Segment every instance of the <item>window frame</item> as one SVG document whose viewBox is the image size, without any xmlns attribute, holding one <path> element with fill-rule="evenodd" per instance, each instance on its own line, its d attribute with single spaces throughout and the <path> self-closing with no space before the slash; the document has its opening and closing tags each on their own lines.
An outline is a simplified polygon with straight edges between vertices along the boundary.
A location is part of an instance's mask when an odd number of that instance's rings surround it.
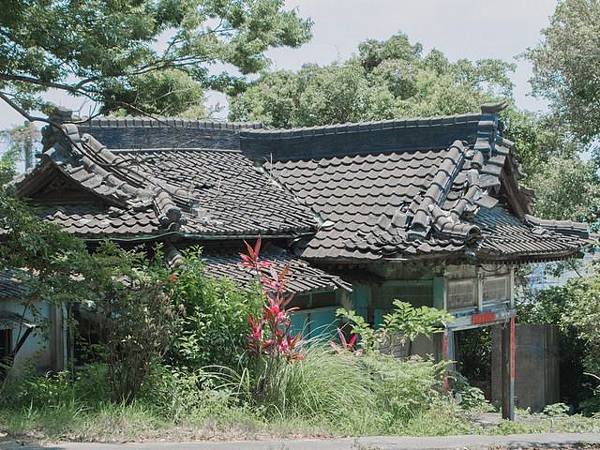
<svg viewBox="0 0 600 450">
<path fill-rule="evenodd" d="M 443 305 L 445 310 L 451 313 L 465 313 L 471 311 L 482 311 L 487 307 L 494 305 L 508 304 L 512 310 L 514 307 L 514 267 L 509 267 L 507 272 L 503 273 L 499 271 L 492 275 L 488 269 L 488 271 L 478 268 L 475 276 L 455 277 L 457 276 L 444 276 L 444 300 Z M 468 282 L 472 282 L 474 287 L 474 294 L 476 301 L 474 301 L 472 306 L 450 309 L 449 294 L 449 288 L 452 283 Z M 507 297 L 504 299 L 494 299 L 490 300 L 484 299 L 484 284 L 487 279 L 504 279 L 506 284 L 507 292 Z"/>
<path fill-rule="evenodd" d="M 484 277 L 482 287 L 482 303 L 484 306 L 494 304 L 498 304 L 503 303 L 510 302 L 511 298 L 511 278 L 510 273 L 506 273 L 508 274 L 489 276 L 491 277 Z M 494 298 L 490 299 L 485 297 L 485 285 L 486 281 L 495 281 L 497 280 L 502 280 L 504 283 L 506 291 L 506 296 L 503 298 Z"/>
<path fill-rule="evenodd" d="M 462 312 L 466 311 L 475 310 L 479 307 L 478 292 L 478 287 L 477 278 L 471 277 L 467 278 L 460 278 L 446 279 L 445 284 L 444 307 L 446 311 L 453 312 Z M 471 305 L 464 305 L 454 308 L 450 308 L 450 286 L 455 283 L 470 283 L 472 287 L 473 300 Z"/>
</svg>

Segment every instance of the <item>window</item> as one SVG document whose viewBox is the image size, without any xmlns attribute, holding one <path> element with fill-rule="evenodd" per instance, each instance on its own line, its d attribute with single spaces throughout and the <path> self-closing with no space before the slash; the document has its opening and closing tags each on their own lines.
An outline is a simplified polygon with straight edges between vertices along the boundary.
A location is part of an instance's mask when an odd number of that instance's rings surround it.
<svg viewBox="0 0 600 450">
<path fill-rule="evenodd" d="M 381 290 L 380 298 L 375 305 L 384 310 L 389 310 L 393 309 L 392 302 L 398 300 L 409 303 L 416 307 L 425 306 L 432 306 L 433 302 L 433 287 L 431 279 L 421 281 L 392 281 L 385 283 Z"/>
<path fill-rule="evenodd" d="M 504 301 L 510 299 L 510 280 L 509 276 L 500 276 L 498 277 L 485 277 L 483 283 L 483 302 L 486 303 Z"/>
<path fill-rule="evenodd" d="M 447 310 L 456 310 L 477 307 L 478 303 L 477 293 L 476 289 L 477 285 L 476 280 L 472 279 L 466 280 L 450 280 L 447 284 Z"/>
</svg>

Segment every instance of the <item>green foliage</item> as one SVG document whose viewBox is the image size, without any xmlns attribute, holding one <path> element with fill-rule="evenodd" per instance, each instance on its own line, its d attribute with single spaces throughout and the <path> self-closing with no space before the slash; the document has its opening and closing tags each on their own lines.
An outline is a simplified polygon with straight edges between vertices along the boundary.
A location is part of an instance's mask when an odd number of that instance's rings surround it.
<svg viewBox="0 0 600 450">
<path fill-rule="evenodd" d="M 101 355 L 108 363 L 108 380 L 112 389 L 113 399 L 131 401 L 148 373 L 152 363 L 166 352 L 176 320 L 176 311 L 172 308 L 168 275 L 158 251 L 155 259 L 147 259 L 144 253 L 124 250 L 112 243 L 103 243 L 92 255 L 82 241 L 66 233 L 50 222 L 40 220 L 30 209 L 5 191 L 0 191 L 0 229 L 4 230 L 3 243 L 0 249 L 0 270 L 10 270 L 21 281 L 24 294 L 19 300 L 22 306 L 22 314 L 32 314 L 38 323 L 44 320 L 37 309 L 45 302 L 60 305 L 81 303 L 94 314 L 103 340 L 104 350 Z"/>
<path fill-rule="evenodd" d="M 353 311 L 341 308 L 336 311 L 337 316 L 341 317 L 350 323 L 352 333 L 358 335 L 361 339 L 358 345 L 367 350 L 379 350 L 391 339 L 399 338 L 401 344 L 410 343 L 415 340 L 417 336 L 422 335 L 429 336 L 444 330 L 441 326 L 453 320 L 453 316 L 442 310 L 435 308 L 424 306 L 417 308 L 406 302 L 395 300 L 393 303 L 394 307 L 393 311 L 383 316 L 383 324 L 376 331 L 366 322 L 364 318 Z"/>
<path fill-rule="evenodd" d="M 160 361 L 169 348 L 178 323 L 179 311 L 172 303 L 173 290 L 168 271 L 165 267 L 160 251 L 155 252 L 155 257 L 149 260 L 144 253 L 135 251 L 125 251 L 113 243 L 105 242 L 96 250 L 91 259 L 92 265 L 83 268 L 81 274 L 88 292 L 85 298 L 87 308 L 93 313 L 103 339 L 103 356 L 107 362 L 109 383 L 113 400 L 120 402 L 132 402 L 150 372 L 152 365 Z"/>
<path fill-rule="evenodd" d="M 204 93 L 201 85 L 185 72 L 173 69 L 159 71 L 149 72 L 132 79 L 130 87 L 113 93 L 110 99 L 105 100 L 104 109 L 109 110 L 114 110 L 117 115 L 138 114 L 142 111 L 151 115 L 167 117 L 172 116 L 180 116 L 194 118 L 207 116 L 203 105 Z M 139 111 L 134 110 L 126 105 L 135 105 Z"/>
<path fill-rule="evenodd" d="M 490 326 L 461 331 L 458 335 L 458 344 L 456 348 L 457 353 L 456 358 L 458 366 L 457 370 L 465 379 L 478 386 L 483 386 L 490 382 L 492 370 L 491 366 L 492 362 L 492 346 L 491 331 Z M 453 383 L 453 388 L 461 390 L 458 385 L 464 386 L 463 379 L 458 382 Z"/>
<path fill-rule="evenodd" d="M 596 165 L 589 161 L 584 161 L 578 158 L 564 159 L 556 157 L 551 157 L 546 164 L 541 167 L 539 171 L 529 178 L 528 184 L 536 187 L 536 200 L 534 208 L 535 214 L 543 218 L 561 219 L 585 221 L 593 223 L 597 220 L 600 209 L 600 182 Z"/>
<path fill-rule="evenodd" d="M 289 46 L 297 47 L 310 38 L 310 21 L 299 18 L 295 11 L 284 10 L 284 0 L 200 0 L 178 1 L 167 0 L 124 2 L 93 0 L 82 2 L 9 0 L 0 13 L 0 97 L 22 112 L 47 109 L 50 105 L 41 94 L 51 88 L 86 97 L 103 104 L 103 112 L 125 108 L 129 113 L 138 114 L 142 111 L 180 113 L 189 109 L 190 101 L 201 97 L 204 85 L 225 90 L 241 83 L 227 73 L 213 78 L 208 71 L 210 64 L 221 63 L 230 65 L 243 74 L 256 73 L 268 64 L 265 51 L 273 47 Z"/>
<path fill-rule="evenodd" d="M 556 416 L 519 414 L 524 420 L 515 423 L 503 421 L 499 425 L 484 429 L 471 419 L 471 414 L 439 391 L 441 366 L 425 361 L 400 361 L 394 358 L 375 355 L 355 356 L 346 351 L 342 356 L 333 354 L 321 347 L 313 347 L 308 352 L 307 359 L 282 367 L 281 396 L 272 398 L 282 408 L 245 402 L 249 377 L 245 375 L 220 380 L 215 375 L 200 371 L 188 372 L 162 366 L 154 366 L 136 401 L 130 404 L 108 402 L 109 389 L 105 376 L 107 369 L 103 364 L 86 367 L 74 373 L 62 373 L 55 376 L 28 376 L 18 384 L 12 386 L 10 397 L 0 397 L 0 427 L 11 435 L 31 434 L 55 440 L 100 441 L 111 442 L 118 440 L 153 440 L 244 439 L 271 436 L 284 437 L 341 435 L 348 436 L 371 434 L 434 435 L 477 434 L 481 433 L 498 434 L 537 432 L 599 432 L 599 419 L 577 416 Z"/>
<path fill-rule="evenodd" d="M 249 331 L 247 320 L 250 315 L 256 316 L 260 313 L 264 298 L 258 289 L 241 289 L 228 279 L 217 280 L 206 277 L 200 249 L 195 248 L 184 253 L 184 260 L 176 272 L 176 280 L 173 284 L 174 301 L 184 313 L 171 354 L 173 361 L 180 365 L 196 369 L 209 365 L 220 365 L 230 367 L 236 367 L 245 351 L 246 337 Z"/>
<path fill-rule="evenodd" d="M 435 333 L 444 331 L 440 326 L 448 323 L 453 320 L 453 316 L 446 311 L 435 308 L 424 306 L 416 308 L 409 303 L 397 300 L 393 301 L 394 311 L 383 316 L 383 329 L 386 334 L 398 334 L 406 341 L 414 341 L 419 335 L 430 336 Z"/>
<path fill-rule="evenodd" d="M 336 312 L 336 316 L 342 318 L 350 324 L 350 329 L 351 333 L 360 337 L 359 346 L 365 350 L 372 350 L 376 349 L 381 338 L 380 333 L 376 332 L 364 318 L 353 310 L 348 310 L 340 307 Z"/>
<path fill-rule="evenodd" d="M 69 235 L 50 222 L 39 220 L 30 208 L 13 197 L 8 189 L 0 188 L 0 228 L 3 232 L 3 241 L 0 247 L 0 270 L 12 270 L 22 283 L 25 296 L 21 299 L 24 307 L 35 314 L 36 302 L 41 298 L 51 303 L 61 303 L 67 301 L 77 302 L 85 296 L 82 284 L 73 276 L 80 273 L 81 265 L 89 264 L 89 256 L 83 242 Z"/>
<path fill-rule="evenodd" d="M 514 66 L 498 60 L 486 59 L 473 62 L 463 59 L 451 63 L 441 52 L 436 50 L 424 55 L 420 44 L 411 44 L 406 35 L 399 33 L 384 41 L 369 40 L 360 44 L 358 54 L 343 63 L 334 63 L 327 66 L 305 65 L 298 72 L 280 71 L 265 73 L 244 92 L 231 99 L 230 116 L 231 120 L 256 120 L 272 126 L 285 128 L 370 120 L 476 112 L 482 104 L 493 99 L 511 97 L 512 85 L 508 75 Z"/>
<path fill-rule="evenodd" d="M 549 416 L 554 417 L 567 416 L 570 410 L 569 406 L 563 403 L 557 403 L 549 405 L 543 408 L 543 413 Z"/>
<path fill-rule="evenodd" d="M 555 164 L 548 162 L 554 157 L 568 162 L 572 159 L 577 159 L 578 153 L 581 149 L 581 145 L 565 132 L 564 127 L 554 116 L 544 115 L 519 110 L 515 105 L 511 105 L 500 114 L 505 126 L 505 136 L 514 142 L 519 161 L 526 176 L 526 184 L 537 188 L 536 183 L 529 183 L 530 179 L 541 171 L 548 165 Z"/>
<path fill-rule="evenodd" d="M 493 411 L 492 407 L 486 399 L 484 393 L 480 388 L 470 385 L 467 378 L 459 373 L 454 373 L 452 376 L 452 390 L 459 404 L 463 409 L 468 410 Z"/>
<path fill-rule="evenodd" d="M 1 398 L 0 407 L 24 407 L 39 408 L 43 407 L 54 408 L 66 407 L 76 401 L 82 404 L 93 404 L 103 402 L 110 397 L 110 389 L 107 381 L 107 365 L 93 364 L 82 368 L 75 373 L 61 372 L 54 374 L 39 375 L 32 369 L 26 372 L 19 377 L 9 380 Z"/>
<path fill-rule="evenodd" d="M 600 66 L 600 54 L 597 50 L 600 46 L 600 2 L 596 0 L 562 0 L 558 5 L 550 21 L 550 25 L 542 31 L 543 39 L 538 46 L 526 52 L 526 56 L 533 64 L 534 75 L 532 80 L 533 92 L 551 101 L 553 111 L 568 123 L 569 129 L 588 142 L 600 132 L 600 84 L 595 76 L 590 76 L 590 68 Z"/>
<path fill-rule="evenodd" d="M 585 343 L 586 347 L 586 356 L 584 360 L 585 367 L 587 371 L 600 376 L 600 330 L 598 326 L 600 322 L 600 277 L 597 275 L 593 277 L 584 279 L 579 279 L 569 282 L 567 289 L 569 293 L 566 308 L 562 316 L 561 325 L 563 329 L 568 328 L 575 330 L 577 337 Z"/>
</svg>

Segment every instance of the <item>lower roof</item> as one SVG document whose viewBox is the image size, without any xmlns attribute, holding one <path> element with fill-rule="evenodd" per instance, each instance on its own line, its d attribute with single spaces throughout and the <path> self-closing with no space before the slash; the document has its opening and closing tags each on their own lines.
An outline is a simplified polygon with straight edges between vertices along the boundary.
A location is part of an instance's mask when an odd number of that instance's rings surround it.
<svg viewBox="0 0 600 450">
<path fill-rule="evenodd" d="M 266 243 L 266 249 L 261 252 L 260 259 L 271 264 L 271 268 L 279 273 L 287 266 L 289 269 L 285 291 L 291 294 L 302 294 L 320 291 L 334 291 L 340 289 L 351 291 L 351 284 L 339 277 L 312 265 L 308 262 L 278 247 L 273 246 Z M 241 265 L 242 260 L 240 254 L 242 247 L 238 249 L 229 247 L 228 249 L 205 249 L 202 254 L 202 258 L 206 265 L 205 269 L 207 274 L 214 278 L 224 278 L 232 280 L 243 286 L 249 285 L 257 280 L 257 273 Z M 171 261 L 179 257 L 176 252 L 171 251 L 167 254 Z"/>
</svg>

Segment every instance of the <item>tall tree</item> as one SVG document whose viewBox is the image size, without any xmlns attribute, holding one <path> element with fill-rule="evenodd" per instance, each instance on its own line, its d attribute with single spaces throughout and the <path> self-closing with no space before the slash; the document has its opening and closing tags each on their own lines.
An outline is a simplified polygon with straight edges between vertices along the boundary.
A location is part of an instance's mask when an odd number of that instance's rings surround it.
<svg viewBox="0 0 600 450">
<path fill-rule="evenodd" d="M 298 72 L 280 71 L 265 73 L 246 90 L 231 99 L 230 118 L 234 120 L 257 120 L 276 127 L 307 126 L 399 117 L 465 113 L 478 109 L 481 104 L 498 97 L 507 98 L 512 97 L 512 84 L 508 75 L 514 66 L 492 58 L 473 62 L 463 59 L 451 63 L 440 51 L 434 50 L 424 55 L 421 43 L 412 44 L 406 35 L 399 33 L 384 41 L 368 40 L 360 44 L 356 55 L 344 62 L 325 66 L 305 65 Z"/>
<path fill-rule="evenodd" d="M 550 100 L 553 111 L 568 124 L 570 130 L 585 141 L 593 140 L 600 132 L 600 76 L 597 69 L 600 65 L 600 0 L 562 0 L 558 5 L 547 28 L 542 30 L 543 40 L 538 46 L 527 51 L 526 56 L 533 64 L 533 72 L 532 85 L 536 94 Z"/>
<path fill-rule="evenodd" d="M 570 158 L 551 157 L 548 162 L 541 167 L 539 171 L 533 174 L 529 180 L 531 186 L 535 187 L 536 196 L 535 211 L 538 216 L 553 219 L 567 219 L 585 221 L 594 225 L 600 215 L 600 181 L 595 164 L 590 161 L 585 161 L 576 157 Z"/>
<path fill-rule="evenodd" d="M 211 77 L 208 68 L 217 63 L 230 64 L 241 77 L 264 69 L 268 61 L 263 52 L 272 47 L 299 46 L 310 38 L 310 21 L 299 18 L 296 12 L 284 9 L 284 0 L 156 0 L 112 1 L 98 0 L 76 1 L 48 0 L 5 0 L 0 11 L 0 98 L 32 121 L 31 111 L 42 110 L 50 106 L 42 94 L 49 89 L 58 89 L 74 95 L 87 97 L 103 105 L 101 113 L 123 108 L 134 114 L 142 112 L 176 114 L 189 109 L 190 99 L 196 101 L 202 97 L 202 89 L 206 87 L 231 88 L 240 82 L 230 73 Z"/>
</svg>

